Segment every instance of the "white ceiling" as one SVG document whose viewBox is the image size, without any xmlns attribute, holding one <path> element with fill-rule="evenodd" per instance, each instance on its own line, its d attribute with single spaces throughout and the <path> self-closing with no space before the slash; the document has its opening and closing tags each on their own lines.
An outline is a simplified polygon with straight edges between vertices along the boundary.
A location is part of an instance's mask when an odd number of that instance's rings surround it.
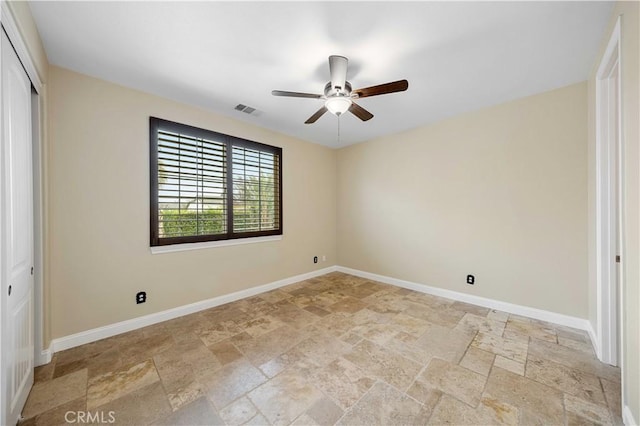
<svg viewBox="0 0 640 426">
<path fill-rule="evenodd" d="M 614 3 L 604 2 L 243 2 L 52 2 L 30 2 L 50 63 L 130 87 L 198 106 L 254 124 L 334 148 L 425 125 L 464 112 L 587 80 Z M 358 102 L 376 116 L 366 123 L 347 113 L 340 118 L 340 141 L 338 141 L 338 118 L 327 113 L 314 124 L 304 125 L 304 121 L 323 105 L 321 100 L 273 97 L 271 89 L 321 93 L 329 77 L 327 57 L 333 53 L 349 57 L 348 79 L 355 89 L 406 78 L 410 84 L 407 92 L 363 99 Z M 258 115 L 248 115 L 233 109 L 238 102 L 258 109 Z"/>
</svg>

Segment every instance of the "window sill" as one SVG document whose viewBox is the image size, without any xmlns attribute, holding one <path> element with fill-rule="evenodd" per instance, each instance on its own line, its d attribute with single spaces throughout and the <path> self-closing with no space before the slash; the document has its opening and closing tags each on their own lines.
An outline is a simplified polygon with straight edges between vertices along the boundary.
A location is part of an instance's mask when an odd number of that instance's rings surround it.
<svg viewBox="0 0 640 426">
<path fill-rule="evenodd" d="M 282 235 L 274 235 L 272 236 L 267 236 L 216 241 L 201 242 L 195 243 L 188 243 L 160 246 L 149 247 L 152 254 L 158 254 L 183 251 L 229 246 L 238 245 L 258 243 L 282 240 Z"/>
</svg>

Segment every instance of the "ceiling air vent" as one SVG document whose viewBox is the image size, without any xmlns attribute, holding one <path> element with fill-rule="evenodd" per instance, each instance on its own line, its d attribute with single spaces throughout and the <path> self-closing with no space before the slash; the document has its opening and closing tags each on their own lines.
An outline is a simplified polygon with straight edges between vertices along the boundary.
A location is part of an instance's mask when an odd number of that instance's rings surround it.
<svg viewBox="0 0 640 426">
<path fill-rule="evenodd" d="M 245 113 L 250 114 L 254 113 L 256 110 L 257 109 L 241 104 L 237 104 L 234 109 Z"/>
</svg>

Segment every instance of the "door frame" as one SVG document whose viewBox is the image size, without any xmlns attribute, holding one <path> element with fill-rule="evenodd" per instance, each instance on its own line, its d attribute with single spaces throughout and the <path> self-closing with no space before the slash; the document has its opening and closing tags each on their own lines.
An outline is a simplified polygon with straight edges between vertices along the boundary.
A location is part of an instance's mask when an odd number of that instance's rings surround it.
<svg viewBox="0 0 640 426">
<path fill-rule="evenodd" d="M 46 243 L 45 238 L 45 189 L 44 180 L 45 160 L 44 131 L 40 120 L 44 113 L 42 106 L 44 87 L 28 48 L 19 30 L 15 19 L 6 1 L 0 0 L 0 30 L 5 32 L 17 55 L 32 85 L 32 132 L 33 172 L 34 246 L 34 366 L 46 364 L 51 361 L 51 354 L 48 348 L 44 349 L 44 297 L 45 255 L 44 248 Z M 4 414 L 5 409 L 4 376 L 5 372 L 4 365 L 0 365 L 0 412 Z M 2 344 L 5 325 L 0 314 L 0 347 Z M 0 208 L 0 221 L 5 214 Z M 2 124 L 0 120 L 0 134 L 2 134 Z"/>
<path fill-rule="evenodd" d="M 625 254 L 624 233 L 625 222 L 624 209 L 624 154 L 622 118 L 622 90 L 621 17 L 618 18 L 595 76 L 596 97 L 595 101 L 596 141 L 596 268 L 597 316 L 596 320 L 597 352 L 598 358 L 603 362 L 624 368 L 622 354 L 624 331 L 623 310 Z M 619 266 L 615 262 L 615 255 L 620 255 Z M 623 396 L 624 403 L 624 386 L 622 386 Z M 615 246 L 617 241 L 619 249 Z"/>
</svg>

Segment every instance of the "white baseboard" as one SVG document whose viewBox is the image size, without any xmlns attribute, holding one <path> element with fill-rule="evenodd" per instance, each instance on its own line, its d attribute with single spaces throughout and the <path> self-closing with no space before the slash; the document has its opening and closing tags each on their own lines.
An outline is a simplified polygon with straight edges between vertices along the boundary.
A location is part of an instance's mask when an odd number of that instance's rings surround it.
<svg viewBox="0 0 640 426">
<path fill-rule="evenodd" d="M 592 323 L 588 321 L 587 331 L 589 335 L 595 353 L 599 360 L 602 360 L 602 356 L 601 349 L 599 344 L 599 340 L 596 333 Z"/>
<path fill-rule="evenodd" d="M 51 360 L 52 359 L 52 355 L 51 346 L 50 348 L 42 350 L 38 355 L 37 353 L 34 360 L 34 364 L 36 367 L 48 364 Z"/>
<path fill-rule="evenodd" d="M 53 353 L 92 342 L 144 327 L 207 309 L 259 294 L 301 281 L 336 271 L 335 265 L 326 268 L 295 276 L 221 296 L 143 316 L 59 338 L 53 339 L 50 348 L 42 353 L 48 352 L 48 364 Z"/>
<path fill-rule="evenodd" d="M 588 320 L 525 306 L 510 303 L 440 288 L 430 286 L 385 276 L 340 266 L 336 266 L 337 271 L 413 290 L 420 292 L 489 308 L 561 325 L 588 331 L 591 326 Z"/>
<path fill-rule="evenodd" d="M 596 341 L 594 332 L 588 320 L 547 311 L 535 308 L 495 300 L 482 297 L 420 284 L 362 271 L 340 266 L 332 266 L 326 268 L 295 276 L 221 296 L 128 320 L 55 339 L 51 343 L 50 348 L 43 351 L 36 361 L 36 365 L 42 365 L 50 362 L 53 353 L 99 340 L 137 329 L 172 319 L 259 294 L 301 281 L 336 271 L 345 273 L 424 293 L 477 305 L 587 331 L 590 336 L 595 347 Z"/>
<path fill-rule="evenodd" d="M 623 422 L 625 426 L 637 426 L 638 424 L 635 419 L 628 405 L 625 405 L 622 412 Z"/>
</svg>

